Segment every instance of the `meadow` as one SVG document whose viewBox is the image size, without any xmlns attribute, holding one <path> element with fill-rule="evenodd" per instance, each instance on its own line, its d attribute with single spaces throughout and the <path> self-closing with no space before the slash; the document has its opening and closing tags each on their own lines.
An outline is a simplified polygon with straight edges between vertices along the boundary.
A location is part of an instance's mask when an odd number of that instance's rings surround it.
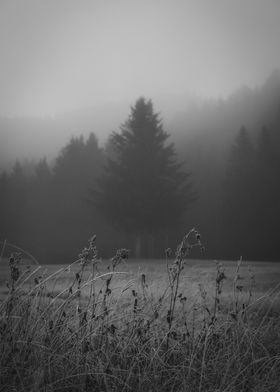
<svg viewBox="0 0 280 392">
<path fill-rule="evenodd" d="M 201 245 L 198 233 L 193 230 L 184 237 L 176 251 L 167 250 L 165 260 L 130 260 L 127 250 L 119 249 L 111 260 L 100 260 L 93 237 L 72 265 L 35 265 L 17 253 L 6 259 L 2 258 L 0 266 L 0 362 L 1 370 L 0 391 L 176 391 L 249 392 L 280 391 L 280 264 L 267 262 L 247 262 L 241 259 L 235 261 L 191 260 L 192 247 Z"/>
</svg>

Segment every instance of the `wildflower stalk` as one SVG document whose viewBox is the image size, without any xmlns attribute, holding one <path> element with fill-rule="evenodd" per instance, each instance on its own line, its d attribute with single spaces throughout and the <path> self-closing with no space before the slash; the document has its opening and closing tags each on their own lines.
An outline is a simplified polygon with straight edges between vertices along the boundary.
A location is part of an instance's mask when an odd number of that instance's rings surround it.
<svg viewBox="0 0 280 392">
<path fill-rule="evenodd" d="M 179 285 L 180 281 L 180 277 L 185 265 L 186 257 L 189 255 L 190 251 L 193 247 L 198 246 L 202 249 L 202 245 L 200 239 L 200 235 L 196 229 L 192 228 L 184 237 L 177 249 L 176 254 L 175 260 L 171 266 L 167 268 L 169 281 L 169 286 L 171 291 L 169 305 L 166 319 L 168 324 L 167 343 L 166 341 L 167 350 L 169 346 L 170 334 L 172 328 L 174 317 L 175 308 L 178 296 Z M 190 239 L 192 235 L 195 235 L 195 242 L 191 243 Z"/>
<path fill-rule="evenodd" d="M 220 299 L 222 292 L 222 288 L 223 282 L 226 278 L 223 267 L 222 263 L 216 262 L 216 274 L 215 287 L 214 306 L 213 313 L 210 322 L 209 326 L 214 325 L 215 321 L 216 323 L 218 311 L 220 310 Z"/>
</svg>

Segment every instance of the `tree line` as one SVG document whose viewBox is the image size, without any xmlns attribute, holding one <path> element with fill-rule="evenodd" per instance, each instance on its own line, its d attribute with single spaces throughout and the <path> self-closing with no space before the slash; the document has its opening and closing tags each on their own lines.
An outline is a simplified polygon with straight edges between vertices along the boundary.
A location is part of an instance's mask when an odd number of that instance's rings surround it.
<svg viewBox="0 0 280 392">
<path fill-rule="evenodd" d="M 86 140 L 83 136 L 72 138 L 62 150 L 51 168 L 45 158 L 36 164 L 32 175 L 26 173 L 22 164 L 16 163 L 11 173 L 2 173 L 0 180 L 0 228 L 1 238 L 28 250 L 42 262 L 69 262 L 78 254 L 88 238 L 96 233 L 98 238 L 98 247 L 104 257 L 110 256 L 116 248 L 125 247 L 130 248 L 133 257 L 164 257 L 164 249 L 175 245 L 178 240 L 196 221 L 200 223 L 203 218 L 196 216 L 201 196 L 196 187 L 195 173 L 191 173 L 186 162 L 179 156 L 165 131 L 159 114 L 155 113 L 152 102 L 140 97 L 131 109 L 127 119 L 117 132 L 112 133 L 105 147 L 101 148 L 93 132 Z M 277 237 L 280 227 L 280 188 L 279 184 L 280 160 L 277 128 L 263 127 L 255 144 L 246 128 L 242 126 L 228 154 L 223 174 L 219 179 L 220 188 L 219 199 L 216 203 L 215 220 L 204 218 L 202 235 L 206 246 L 205 254 L 198 257 L 233 258 L 241 256 L 250 259 L 278 259 Z M 214 206 L 210 201 L 208 207 L 210 215 Z"/>
<path fill-rule="evenodd" d="M 230 255 L 237 252 L 247 258 L 264 260 L 271 259 L 279 260 L 279 252 L 277 244 L 280 227 L 280 151 L 278 129 L 273 130 L 264 126 L 258 135 L 256 143 L 253 144 L 245 127 L 241 128 L 229 153 L 225 177 L 222 182 L 223 196 L 223 203 L 221 207 L 223 252 Z"/>
</svg>

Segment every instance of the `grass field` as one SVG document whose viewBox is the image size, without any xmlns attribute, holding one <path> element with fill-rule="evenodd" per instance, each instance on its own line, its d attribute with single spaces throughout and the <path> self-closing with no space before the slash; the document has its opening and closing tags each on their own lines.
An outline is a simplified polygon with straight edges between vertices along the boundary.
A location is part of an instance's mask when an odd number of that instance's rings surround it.
<svg viewBox="0 0 280 392">
<path fill-rule="evenodd" d="M 149 292 L 155 296 L 160 296 L 161 289 L 168 284 L 167 267 L 166 260 L 152 259 L 129 259 L 122 263 L 118 269 L 119 275 L 114 276 L 114 291 L 127 285 L 139 286 L 141 282 L 141 275 L 145 275 Z M 253 262 L 242 261 L 239 272 L 244 288 L 245 296 L 248 291 L 249 287 L 252 286 L 252 295 L 254 300 L 267 296 L 271 290 L 275 288 L 280 282 L 280 262 L 263 262 L 259 261 Z M 193 260 L 191 259 L 186 262 L 184 270 L 181 275 L 180 284 L 180 288 L 192 303 L 200 292 L 200 286 L 203 285 L 205 289 L 210 295 L 214 295 L 217 269 L 217 261 L 213 260 Z M 48 282 L 48 290 L 55 292 L 61 292 L 70 285 L 75 279 L 75 275 L 80 268 L 79 264 L 75 264 L 70 267 L 67 265 L 42 265 L 38 266 L 24 261 L 21 268 L 23 272 L 28 264 L 31 268 L 31 271 L 36 270 L 36 274 L 32 278 L 42 276 L 46 278 L 53 275 L 55 276 Z M 223 283 L 223 297 L 230 300 L 237 266 L 237 260 L 235 261 L 219 261 L 222 265 L 225 272 L 226 278 Z M 4 297 L 9 291 L 6 284 L 10 278 L 9 259 L 3 259 L 0 265 L 0 299 Z M 107 268 L 109 264 L 109 260 L 101 260 L 98 266 L 99 274 L 108 273 Z M 89 264 L 84 271 L 84 280 L 89 279 L 92 272 Z M 89 289 L 85 289 L 83 295 L 87 297 Z M 26 287 L 33 282 L 30 278 L 26 283 Z M 96 283 L 101 286 L 102 279 Z"/>
<path fill-rule="evenodd" d="M 1 390 L 6 391 L 176 391 L 254 392 L 279 391 L 280 371 L 280 264 L 263 262 L 195 260 L 186 258 L 185 237 L 172 260 L 129 260 L 125 250 L 121 250 L 110 260 L 97 260 L 95 247 L 92 242 L 82 253 L 79 261 L 69 266 L 48 265 L 27 267 L 27 260 L 23 261 L 16 255 L 12 260 L 2 259 L 0 269 Z"/>
</svg>

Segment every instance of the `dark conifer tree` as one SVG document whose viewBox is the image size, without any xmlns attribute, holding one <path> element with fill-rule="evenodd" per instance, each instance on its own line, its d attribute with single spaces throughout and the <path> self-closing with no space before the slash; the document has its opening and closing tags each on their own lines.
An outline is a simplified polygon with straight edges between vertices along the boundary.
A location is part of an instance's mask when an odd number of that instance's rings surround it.
<svg viewBox="0 0 280 392">
<path fill-rule="evenodd" d="M 223 222 L 223 228 L 222 232 L 225 257 L 231 257 L 248 256 L 254 254 L 254 246 L 255 242 L 253 233 L 255 224 L 255 211 L 256 207 L 255 190 L 256 185 L 255 181 L 256 159 L 255 151 L 250 139 L 246 128 L 242 127 L 237 136 L 235 142 L 230 151 L 226 174 L 223 184 L 224 198 L 222 218 Z"/>
<path fill-rule="evenodd" d="M 88 202 L 88 194 L 89 190 L 94 184 L 95 180 L 100 174 L 101 166 L 103 163 L 103 153 L 94 134 L 90 134 L 86 141 L 83 136 L 77 137 L 73 137 L 65 147 L 61 151 L 55 163 L 52 185 L 52 189 L 50 193 L 50 201 L 52 205 L 52 209 L 53 221 L 57 229 L 53 231 L 53 242 L 57 243 L 55 248 L 57 253 L 56 258 L 60 258 L 59 253 L 64 257 L 68 256 L 68 260 L 78 252 L 86 239 L 96 232 L 99 221 L 95 212 L 93 213 Z"/>
<path fill-rule="evenodd" d="M 45 186 L 49 184 L 51 180 L 52 174 L 46 158 L 44 158 L 39 161 L 35 167 L 35 175 L 36 181 L 40 184 Z"/>
<path fill-rule="evenodd" d="M 29 180 L 28 196 L 26 199 L 26 204 L 24 214 L 22 218 L 22 231 L 21 235 L 23 240 L 24 248 L 31 252 L 34 257 L 41 262 L 50 262 L 50 258 L 48 256 L 50 246 L 50 236 L 54 229 L 52 225 L 53 219 L 54 221 L 52 212 L 54 204 L 51 196 L 52 174 L 46 159 L 42 159 L 38 163 L 34 165 L 33 173 Z"/>
<path fill-rule="evenodd" d="M 0 234 L 0 241 L 3 241 L 5 239 L 11 239 L 11 235 L 13 231 L 14 222 L 12 220 L 12 216 L 13 210 L 11 204 L 11 183 L 10 178 L 6 172 L 3 172 L 0 177 Z"/>
<path fill-rule="evenodd" d="M 128 233 L 135 233 L 136 243 L 136 255 L 140 255 L 141 241 L 147 233 L 151 239 L 156 233 L 171 230 L 178 227 L 183 220 L 185 212 L 190 203 L 194 200 L 194 196 L 188 174 L 182 171 L 182 165 L 177 162 L 174 144 L 167 144 L 168 135 L 164 130 L 158 113 L 155 113 L 151 101 L 140 98 L 132 108 L 127 121 L 120 127 L 120 133 L 113 133 L 110 139 L 110 145 L 114 150 L 115 159 L 109 158 L 103 175 L 98 182 L 99 187 L 94 193 L 95 203 L 101 209 L 108 220 L 118 228 Z M 154 252 L 152 248 L 150 255 Z"/>
<path fill-rule="evenodd" d="M 257 147 L 257 162 L 256 181 L 257 189 L 255 197 L 257 203 L 258 219 L 256 226 L 256 236 L 258 247 L 259 257 L 265 260 L 268 259 L 277 259 L 279 255 L 277 243 L 278 243 L 278 235 L 280 228 L 280 223 L 279 219 L 280 213 L 280 188 L 278 179 L 280 178 L 280 170 L 279 147 L 277 139 L 271 130 L 265 127 L 263 127 L 258 140 Z"/>
</svg>

